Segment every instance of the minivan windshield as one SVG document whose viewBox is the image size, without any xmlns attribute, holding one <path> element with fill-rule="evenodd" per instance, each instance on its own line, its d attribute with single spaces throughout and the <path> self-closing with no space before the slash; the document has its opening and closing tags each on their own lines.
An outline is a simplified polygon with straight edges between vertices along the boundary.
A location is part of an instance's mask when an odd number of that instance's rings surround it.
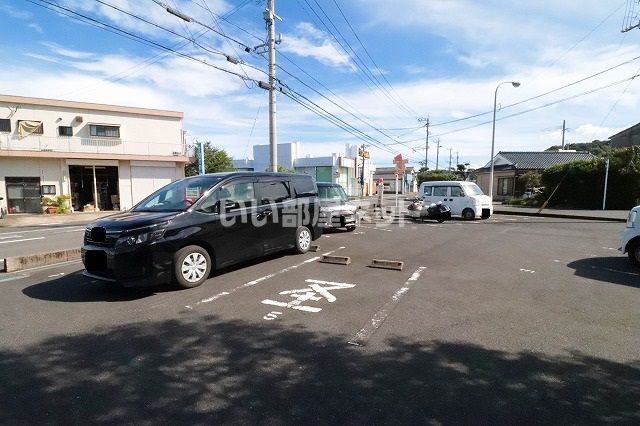
<svg viewBox="0 0 640 426">
<path fill-rule="evenodd" d="M 479 195 L 484 195 L 483 192 L 477 184 L 473 183 L 465 183 L 463 187 L 466 195 L 470 196 Z"/>
<path fill-rule="evenodd" d="M 326 186 L 322 185 L 318 185 L 319 199 L 323 201 L 334 201 L 332 202 L 346 201 L 348 200 L 347 196 L 344 190 L 341 186 L 329 185 Z"/>
<path fill-rule="evenodd" d="M 151 194 L 134 207 L 131 211 L 144 212 L 174 212 L 183 211 L 187 209 L 192 205 L 209 189 L 221 180 L 221 177 L 209 176 L 200 176 L 197 177 L 179 180 L 168 185 Z"/>
</svg>

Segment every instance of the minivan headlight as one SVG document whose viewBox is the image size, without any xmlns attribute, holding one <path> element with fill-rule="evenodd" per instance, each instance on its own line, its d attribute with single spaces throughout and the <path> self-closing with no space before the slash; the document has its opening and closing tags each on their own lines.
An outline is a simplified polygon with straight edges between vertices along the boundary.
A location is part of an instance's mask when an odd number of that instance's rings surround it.
<svg viewBox="0 0 640 426">
<path fill-rule="evenodd" d="M 126 246 L 134 246 L 145 243 L 149 243 L 160 239 L 163 237 L 167 227 L 163 227 L 144 232 L 136 233 L 125 236 L 119 238 L 116 245 L 119 246 L 125 245 Z"/>
</svg>

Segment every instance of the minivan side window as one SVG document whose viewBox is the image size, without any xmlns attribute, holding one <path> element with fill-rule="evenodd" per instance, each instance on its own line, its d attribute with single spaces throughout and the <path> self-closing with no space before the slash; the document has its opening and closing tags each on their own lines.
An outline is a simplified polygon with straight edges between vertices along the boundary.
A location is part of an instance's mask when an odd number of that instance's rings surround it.
<svg viewBox="0 0 640 426">
<path fill-rule="evenodd" d="M 290 199 L 289 182 L 283 181 L 274 181 L 272 182 L 261 182 L 258 184 L 260 187 L 260 195 L 261 193 L 260 205 L 264 205 L 274 203 L 279 203 Z"/>
<path fill-rule="evenodd" d="M 460 197 L 464 196 L 464 192 L 463 192 L 462 188 L 461 188 L 457 186 L 451 186 L 450 189 L 450 193 L 452 197 Z"/>
<path fill-rule="evenodd" d="M 447 188 L 449 187 L 443 186 L 434 186 L 433 189 L 433 196 L 447 196 Z"/>
<path fill-rule="evenodd" d="M 313 181 L 311 178 L 301 177 L 295 177 L 293 180 L 293 185 L 295 193 L 296 198 L 308 197 L 317 195 L 317 191 Z"/>
<path fill-rule="evenodd" d="M 429 186 L 425 186 L 423 189 L 424 193 L 422 194 L 426 196 L 430 196 L 432 195 L 432 191 L 433 187 Z"/>
<path fill-rule="evenodd" d="M 256 204 L 254 186 L 252 182 L 239 182 L 237 183 L 232 183 L 222 186 L 217 192 L 217 196 L 220 201 L 220 206 L 223 211 L 233 210 L 252 206 Z"/>
</svg>

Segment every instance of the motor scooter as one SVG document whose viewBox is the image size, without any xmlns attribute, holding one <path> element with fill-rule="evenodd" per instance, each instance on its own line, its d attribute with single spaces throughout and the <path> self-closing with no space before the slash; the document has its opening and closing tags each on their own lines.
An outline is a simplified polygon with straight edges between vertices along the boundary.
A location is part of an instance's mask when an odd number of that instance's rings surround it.
<svg viewBox="0 0 640 426">
<path fill-rule="evenodd" d="M 436 220 L 437 222 L 442 223 L 446 220 L 451 220 L 451 210 L 449 206 L 442 204 L 442 202 L 433 203 L 428 206 L 424 206 L 424 201 L 420 198 L 415 198 L 407 208 L 408 212 L 408 216 L 415 220 L 420 220 L 424 221 L 426 219 Z"/>
</svg>

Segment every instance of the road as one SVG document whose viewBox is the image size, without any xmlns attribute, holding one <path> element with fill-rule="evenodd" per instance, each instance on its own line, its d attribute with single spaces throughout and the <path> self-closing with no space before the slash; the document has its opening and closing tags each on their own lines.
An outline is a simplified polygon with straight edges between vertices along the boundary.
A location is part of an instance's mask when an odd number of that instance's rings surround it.
<svg viewBox="0 0 640 426">
<path fill-rule="evenodd" d="M 4 228 L 0 229 L 0 259 L 6 258 L 12 256 L 19 256 L 70 249 L 79 248 L 82 244 L 85 226 L 80 224 L 68 225 L 58 225 L 36 226 L 13 228 Z"/>
<path fill-rule="evenodd" d="M 184 291 L 171 288 L 125 289 L 82 279 L 79 262 L 0 275 L 0 343 L 0 423 L 211 423 L 352 423 L 633 423 L 640 421 L 640 372 L 637 349 L 640 345 L 640 273 L 616 249 L 622 224 L 562 219 L 496 216 L 486 221 L 361 226 L 356 232 L 334 232 L 320 238 L 318 253 L 273 256 L 218 272 L 201 287 Z M 403 271 L 369 268 L 372 259 L 403 260 Z M 351 257 L 350 265 L 322 264 L 319 258 L 326 253 Z"/>
</svg>

